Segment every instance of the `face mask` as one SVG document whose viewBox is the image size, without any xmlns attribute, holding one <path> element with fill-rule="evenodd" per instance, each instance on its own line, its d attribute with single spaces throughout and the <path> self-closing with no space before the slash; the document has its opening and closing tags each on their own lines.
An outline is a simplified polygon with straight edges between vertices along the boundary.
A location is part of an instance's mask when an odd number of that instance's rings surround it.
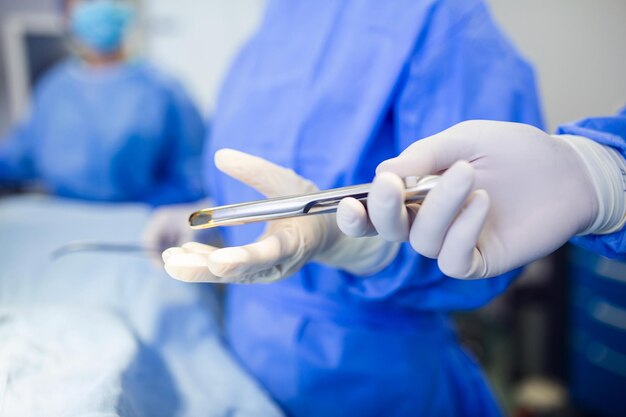
<svg viewBox="0 0 626 417">
<path fill-rule="evenodd" d="M 112 0 L 93 0 L 95 1 L 84 2 L 76 6 L 73 10 L 70 19 L 72 33 L 81 43 L 97 52 L 104 53 L 109 53 L 114 51 L 121 46 L 126 32 L 133 18 L 133 10 L 128 6 Z"/>
</svg>

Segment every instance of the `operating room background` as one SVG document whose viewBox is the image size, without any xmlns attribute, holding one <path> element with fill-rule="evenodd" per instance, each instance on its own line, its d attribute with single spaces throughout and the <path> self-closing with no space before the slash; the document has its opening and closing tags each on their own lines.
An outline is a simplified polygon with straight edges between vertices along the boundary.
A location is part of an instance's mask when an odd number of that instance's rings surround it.
<svg viewBox="0 0 626 417">
<path fill-rule="evenodd" d="M 626 37 L 626 3 L 622 0 L 601 0 L 593 2 L 585 0 L 527 0 L 522 2 L 514 0 L 487 0 L 495 16 L 518 47 L 535 65 L 541 88 L 548 128 L 551 132 L 561 123 L 587 116 L 613 113 L 626 102 L 626 79 L 623 75 L 626 67 L 626 56 L 623 52 L 623 41 Z M 254 29 L 261 16 L 265 0 L 183 0 L 174 2 L 166 0 L 141 0 L 142 21 L 145 32 L 145 55 L 183 80 L 190 93 L 208 116 L 214 107 L 220 82 L 237 49 Z M 5 43 L 6 19 L 17 13 L 54 14 L 58 9 L 59 0 L 0 0 L 0 15 L 3 29 L 0 34 L 0 132 L 5 132 L 11 122 L 5 75 L 6 47 Z"/>
<path fill-rule="evenodd" d="M 561 123 L 593 115 L 611 114 L 626 104 L 626 56 L 624 52 L 626 0 L 601 0 L 593 2 L 586 0 L 488 0 L 497 20 L 522 52 L 535 66 L 544 105 L 547 130 L 552 131 Z M 496 389 L 506 402 L 513 402 L 511 386 L 506 385 L 511 374 L 518 382 L 532 374 L 564 377 L 563 358 L 557 354 L 565 349 L 564 332 L 567 289 L 559 290 L 563 275 L 568 271 L 567 253 L 560 253 L 553 257 L 533 265 L 522 281 L 509 295 L 481 313 L 460 317 L 463 335 L 469 347 L 485 362 Z M 265 0 L 140 0 L 141 52 L 158 66 L 179 78 L 208 119 L 214 109 L 220 84 L 237 50 L 254 29 L 262 15 Z M 11 60 L 7 21 L 26 15 L 53 16 L 58 13 L 59 0 L 0 0 L 0 139 L 23 111 L 20 104 L 12 101 L 6 66 Z M 509 317 L 512 305 L 520 308 L 515 317 Z M 560 360 L 561 366 L 547 362 Z M 511 328 L 503 328 L 503 324 L 512 324 Z M 503 315 L 507 316 L 505 321 L 498 319 Z"/>
</svg>

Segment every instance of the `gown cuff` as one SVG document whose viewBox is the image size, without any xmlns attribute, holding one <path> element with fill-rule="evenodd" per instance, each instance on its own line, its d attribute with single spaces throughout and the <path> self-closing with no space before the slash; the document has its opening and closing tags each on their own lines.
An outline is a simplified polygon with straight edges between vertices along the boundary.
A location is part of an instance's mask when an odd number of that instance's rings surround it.
<svg viewBox="0 0 626 417">
<path fill-rule="evenodd" d="M 626 221 L 626 161 L 616 150 L 593 141 L 584 137 L 573 135 L 557 135 L 575 150 L 587 169 L 593 184 L 598 202 L 598 214 L 595 221 L 585 230 L 578 236 L 592 234 L 602 235 L 613 233 L 622 229 Z"/>
</svg>

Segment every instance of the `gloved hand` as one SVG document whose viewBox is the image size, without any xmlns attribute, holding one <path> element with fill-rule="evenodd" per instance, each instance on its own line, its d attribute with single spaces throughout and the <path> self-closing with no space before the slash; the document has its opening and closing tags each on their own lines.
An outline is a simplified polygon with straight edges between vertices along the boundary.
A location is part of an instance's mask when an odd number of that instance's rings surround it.
<svg viewBox="0 0 626 417">
<path fill-rule="evenodd" d="M 145 246 L 163 249 L 190 241 L 195 238 L 196 231 L 190 228 L 188 224 L 188 219 L 191 213 L 203 207 L 210 205 L 210 203 L 204 201 L 201 203 L 179 204 L 159 207 L 154 210 L 144 230 L 142 241 Z"/>
<path fill-rule="evenodd" d="M 163 254 L 166 271 L 173 277 L 182 281 L 253 283 L 274 281 L 287 277 L 300 269 L 306 262 L 315 261 L 361 275 L 371 274 L 385 267 L 396 256 L 399 245 L 385 240 L 377 236 L 361 239 L 347 237 L 338 229 L 334 214 L 319 215 L 271 221 L 262 236 L 254 243 L 244 246 L 219 249 L 194 242 L 166 250 Z M 274 197 L 312 192 L 317 190 L 313 184 L 288 169 L 278 166 L 263 159 L 230 149 L 223 149 L 215 153 L 215 164 L 221 171 L 254 188 L 268 197 Z"/>
<path fill-rule="evenodd" d="M 620 164 L 625 162 L 615 151 L 581 137 L 551 136 L 531 126 L 514 123 L 483 121 L 473 121 L 462 123 L 433 136 L 414 143 L 399 156 L 380 165 L 368 199 L 368 211 L 355 199 L 341 201 L 337 215 L 339 228 L 350 236 L 370 235 L 374 229 L 383 237 L 392 241 L 409 240 L 413 248 L 422 255 L 438 259 L 439 268 L 449 276 L 460 278 L 479 278 L 499 275 L 551 253 L 576 234 L 595 233 L 608 233 L 623 226 L 625 206 Z M 443 173 L 440 182 L 430 192 L 417 212 L 406 208 L 403 202 L 403 184 L 399 177 Z"/>
</svg>

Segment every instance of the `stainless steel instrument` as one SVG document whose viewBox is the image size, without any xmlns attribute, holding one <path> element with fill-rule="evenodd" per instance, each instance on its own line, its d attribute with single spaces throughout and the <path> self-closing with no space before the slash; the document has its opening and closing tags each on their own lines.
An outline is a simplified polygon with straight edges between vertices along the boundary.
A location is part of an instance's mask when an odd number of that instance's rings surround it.
<svg viewBox="0 0 626 417">
<path fill-rule="evenodd" d="M 73 241 L 57 248 L 50 253 L 50 260 L 56 260 L 70 254 L 82 252 L 116 252 L 128 254 L 129 253 L 136 253 L 136 254 L 160 256 L 163 249 L 159 248 L 146 246 L 140 243 L 130 242 L 126 243 L 118 242 L 84 241 Z"/>
<path fill-rule="evenodd" d="M 229 226 L 309 215 L 336 212 L 339 203 L 343 198 L 352 197 L 366 204 L 371 184 L 364 184 L 333 189 L 307 194 L 274 198 L 262 200 L 203 209 L 192 213 L 189 219 L 189 226 L 194 229 L 204 229 L 222 226 Z M 418 203 L 424 200 L 425 196 L 438 183 L 439 175 L 429 175 L 420 177 L 413 176 L 404 178 L 406 193 L 405 202 L 410 203 Z"/>
</svg>

